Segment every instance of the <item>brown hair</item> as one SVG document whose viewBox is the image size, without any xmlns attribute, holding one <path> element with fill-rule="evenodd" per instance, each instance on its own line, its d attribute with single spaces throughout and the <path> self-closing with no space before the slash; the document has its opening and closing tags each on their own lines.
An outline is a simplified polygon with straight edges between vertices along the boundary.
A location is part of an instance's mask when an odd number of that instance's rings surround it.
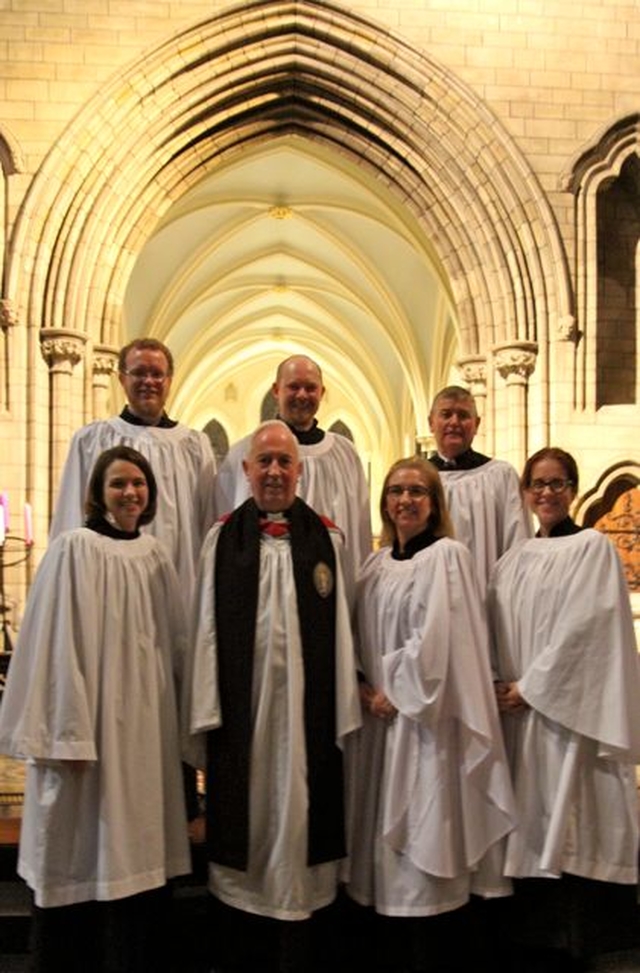
<svg viewBox="0 0 640 973">
<path fill-rule="evenodd" d="M 428 415 L 432 417 L 440 399 L 450 399 L 455 402 L 468 401 L 471 403 L 473 414 L 477 416 L 477 411 L 474 397 L 470 391 L 460 386 L 452 385 L 444 388 L 439 391 L 434 398 Z"/>
<path fill-rule="evenodd" d="M 386 495 L 389 482 L 393 474 L 399 470 L 405 469 L 416 470 L 422 475 L 425 485 L 429 490 L 431 501 L 431 511 L 428 522 L 428 526 L 435 537 L 454 537 L 453 525 L 446 504 L 441 479 L 435 466 L 427 460 L 418 456 L 399 459 L 391 466 L 386 475 L 383 483 L 380 501 L 380 511 L 382 526 L 380 542 L 382 546 L 391 545 L 397 537 L 395 527 L 389 517 L 386 506 Z"/>
<path fill-rule="evenodd" d="M 535 464 L 542 460 L 549 459 L 557 461 L 563 468 L 568 479 L 576 492 L 578 491 L 579 476 L 578 467 L 576 461 L 572 455 L 561 448 L 555 447 L 544 447 L 533 454 L 527 459 L 520 480 L 520 487 L 523 492 L 530 487 L 532 470 Z"/>
<path fill-rule="evenodd" d="M 112 463 L 118 460 L 129 462 L 137 466 L 145 477 L 149 494 L 149 498 L 147 506 L 140 516 L 138 526 L 148 524 L 155 517 L 157 505 L 157 485 L 156 480 L 148 460 L 136 450 L 126 445 L 121 444 L 104 451 L 99 455 L 93 467 L 87 489 L 85 505 L 85 513 L 88 520 L 97 517 L 104 517 L 106 512 L 104 500 L 104 483 L 107 470 Z"/>
<path fill-rule="evenodd" d="M 166 358 L 169 377 L 172 376 L 174 371 L 174 364 L 172 354 L 168 347 L 158 340 L 153 338 L 144 337 L 134 339 L 122 348 L 119 353 L 118 366 L 119 373 L 126 373 L 126 360 L 129 353 L 133 350 L 148 350 L 161 352 Z"/>
</svg>

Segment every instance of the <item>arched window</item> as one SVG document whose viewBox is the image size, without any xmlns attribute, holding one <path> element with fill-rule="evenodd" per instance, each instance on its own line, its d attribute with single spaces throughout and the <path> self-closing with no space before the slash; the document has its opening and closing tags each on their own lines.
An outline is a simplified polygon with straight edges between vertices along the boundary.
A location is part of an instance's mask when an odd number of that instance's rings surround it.
<svg viewBox="0 0 640 973">
<path fill-rule="evenodd" d="M 226 456 L 229 450 L 229 441 L 227 433 L 221 423 L 217 419 L 212 419 L 206 425 L 203 430 L 210 440 L 218 468 Z"/>
<path fill-rule="evenodd" d="M 346 424 L 340 420 L 337 420 L 331 425 L 330 430 L 332 432 L 343 436 L 353 443 L 354 441 L 352 432 Z"/>
<path fill-rule="evenodd" d="M 625 117 L 607 129 L 575 162 L 565 182 L 565 188 L 575 196 L 576 298 L 576 320 L 579 338 L 576 361 L 576 404 L 582 407 L 596 408 L 640 402 L 640 370 L 638 366 L 640 341 L 640 113 Z"/>
<path fill-rule="evenodd" d="M 270 388 L 263 398 L 261 407 L 260 418 L 261 423 L 276 418 L 278 406 L 277 401 Z"/>
</svg>

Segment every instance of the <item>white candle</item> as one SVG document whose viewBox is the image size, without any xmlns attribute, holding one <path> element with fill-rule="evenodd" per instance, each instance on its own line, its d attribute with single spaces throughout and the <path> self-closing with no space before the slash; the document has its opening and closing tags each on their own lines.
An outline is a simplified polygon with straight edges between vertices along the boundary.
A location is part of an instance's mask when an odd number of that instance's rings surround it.
<svg viewBox="0 0 640 973">
<path fill-rule="evenodd" d="M 5 524 L 5 511 L 4 504 L 0 503 L 0 545 L 4 545 L 5 539 L 5 531 L 6 533 Z"/>
<path fill-rule="evenodd" d="M 33 527 L 32 508 L 30 503 L 25 503 L 24 508 L 24 529 L 26 545 L 30 546 L 34 543 L 33 532 Z"/>
<path fill-rule="evenodd" d="M 7 491 L 3 491 L 0 499 L 0 503 L 3 508 L 4 514 L 4 525 L 5 531 L 9 531 L 9 502 L 8 495 Z"/>
</svg>

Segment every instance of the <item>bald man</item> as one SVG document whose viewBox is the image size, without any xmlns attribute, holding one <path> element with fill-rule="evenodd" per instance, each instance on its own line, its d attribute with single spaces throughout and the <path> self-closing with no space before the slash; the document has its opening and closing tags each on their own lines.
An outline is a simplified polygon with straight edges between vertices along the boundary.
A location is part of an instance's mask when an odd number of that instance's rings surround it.
<svg viewBox="0 0 640 973">
<path fill-rule="evenodd" d="M 321 429 L 315 417 L 325 391 L 321 370 L 316 362 L 304 355 L 294 355 L 280 363 L 272 389 L 278 405 L 278 417 L 286 423 L 297 442 L 302 466 L 296 494 L 317 512 L 330 518 L 343 531 L 345 538 L 345 572 L 353 578 L 372 548 L 369 492 L 361 462 L 351 442 L 345 437 Z M 216 508 L 219 515 L 234 509 L 249 496 L 249 486 L 244 475 L 242 464 L 247 450 L 248 437 L 234 444 L 220 468 L 216 480 Z"/>
</svg>

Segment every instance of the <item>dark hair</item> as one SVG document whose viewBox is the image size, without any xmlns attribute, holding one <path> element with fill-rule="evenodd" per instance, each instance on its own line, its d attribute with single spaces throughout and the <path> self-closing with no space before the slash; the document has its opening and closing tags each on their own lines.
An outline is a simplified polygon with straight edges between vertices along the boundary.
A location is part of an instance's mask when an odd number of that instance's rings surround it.
<svg viewBox="0 0 640 973">
<path fill-rule="evenodd" d="M 380 542 L 382 546 L 391 545 L 397 536 L 395 526 L 392 522 L 387 511 L 386 502 L 386 494 L 390 479 L 395 472 L 404 469 L 416 470 L 421 474 L 429 491 L 431 502 L 431 511 L 428 522 L 429 527 L 435 537 L 454 537 L 454 530 L 446 504 L 443 487 L 438 471 L 434 465 L 427 460 L 419 456 L 398 459 L 389 469 L 384 480 L 380 500 L 380 511 L 382 526 Z"/>
<path fill-rule="evenodd" d="M 87 489 L 85 505 L 85 513 L 88 520 L 98 517 L 104 517 L 106 512 L 104 500 L 104 483 L 107 470 L 112 463 L 118 460 L 129 462 L 137 466 L 145 477 L 149 494 L 148 504 L 138 520 L 138 526 L 145 525 L 152 521 L 156 513 L 158 492 L 156 480 L 148 460 L 136 450 L 126 445 L 121 444 L 104 451 L 99 455 L 93 467 Z"/>
<path fill-rule="evenodd" d="M 533 454 L 527 459 L 521 476 L 520 483 L 521 490 L 523 491 L 529 488 L 531 484 L 531 477 L 533 466 L 538 462 L 542 460 L 549 459 L 557 461 L 563 468 L 567 477 L 577 493 L 579 480 L 579 475 L 577 463 L 573 456 L 561 448 L 555 447 L 544 447 Z"/>
<path fill-rule="evenodd" d="M 477 414 L 474 396 L 470 391 L 460 386 L 455 385 L 451 385 L 440 390 L 436 395 L 430 407 L 429 416 L 433 416 L 435 410 L 440 399 L 451 399 L 455 402 L 468 401 L 472 404 L 474 414 Z"/>
<path fill-rule="evenodd" d="M 169 377 L 172 376 L 174 371 L 174 364 L 172 354 L 168 347 L 158 340 L 153 338 L 147 338 L 143 337 L 134 339 L 122 348 L 119 353 L 118 364 L 118 370 L 122 373 L 126 373 L 126 360 L 129 353 L 133 350 L 148 350 L 161 352 L 166 358 Z"/>
</svg>

